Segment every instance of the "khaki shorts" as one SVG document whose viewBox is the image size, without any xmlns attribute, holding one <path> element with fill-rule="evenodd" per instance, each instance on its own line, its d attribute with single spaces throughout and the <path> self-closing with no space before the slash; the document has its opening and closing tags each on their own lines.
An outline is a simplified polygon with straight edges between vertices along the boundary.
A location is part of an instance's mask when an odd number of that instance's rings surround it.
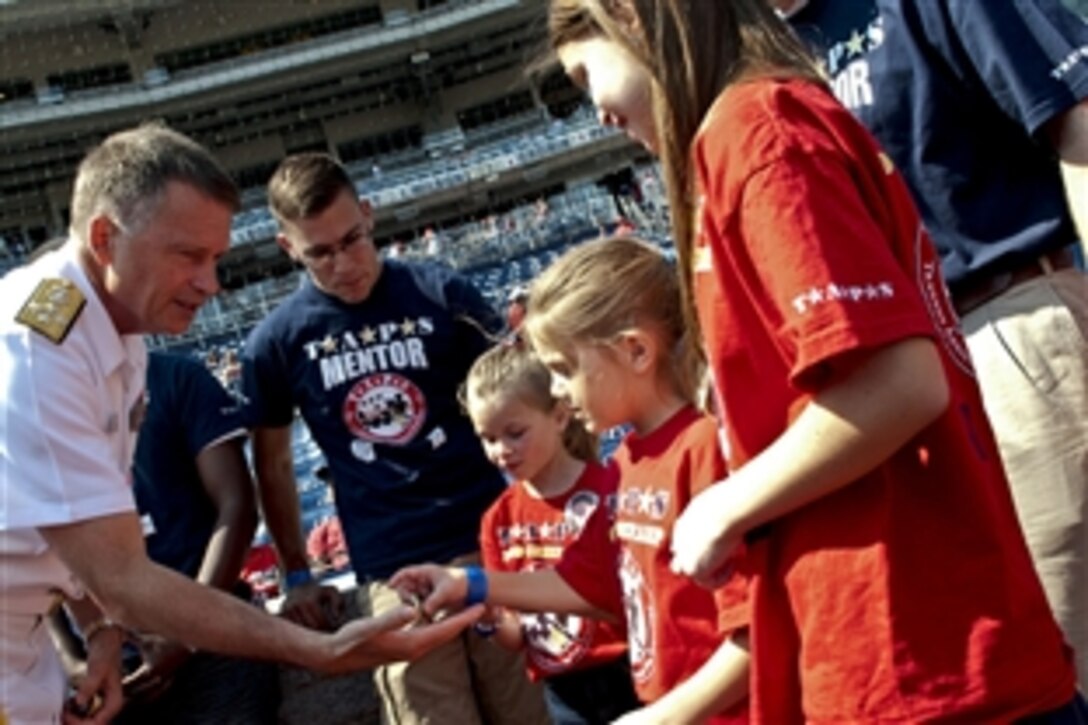
<svg viewBox="0 0 1088 725">
<path fill-rule="evenodd" d="M 971 311 L 961 319 L 986 409 L 997 440 L 1023 531 L 1053 612 L 1075 652 L 1080 686 L 1088 689 L 1088 276 L 1076 269 L 1054 271 L 1018 285 Z"/>
</svg>

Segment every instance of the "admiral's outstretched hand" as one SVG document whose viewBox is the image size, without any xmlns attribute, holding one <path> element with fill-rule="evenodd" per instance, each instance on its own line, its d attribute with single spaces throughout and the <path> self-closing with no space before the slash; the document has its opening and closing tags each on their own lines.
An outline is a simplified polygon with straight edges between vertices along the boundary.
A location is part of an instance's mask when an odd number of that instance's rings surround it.
<svg viewBox="0 0 1088 725">
<path fill-rule="evenodd" d="M 327 637 L 329 642 L 329 658 L 314 668 L 333 673 L 353 671 L 398 661 L 411 661 L 421 657 L 437 647 L 451 640 L 478 620 L 485 608 L 476 606 L 432 623 L 420 623 L 417 610 L 406 604 L 375 617 L 352 620 Z"/>
</svg>

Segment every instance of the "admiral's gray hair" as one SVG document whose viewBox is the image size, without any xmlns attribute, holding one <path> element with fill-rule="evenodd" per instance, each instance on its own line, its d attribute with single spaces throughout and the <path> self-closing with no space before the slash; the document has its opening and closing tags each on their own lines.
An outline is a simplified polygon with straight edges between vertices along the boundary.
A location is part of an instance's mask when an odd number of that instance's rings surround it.
<svg viewBox="0 0 1088 725">
<path fill-rule="evenodd" d="M 232 179 L 209 151 L 191 139 L 156 121 L 110 135 L 83 158 L 77 172 L 71 207 L 71 227 L 80 236 L 92 217 L 105 212 L 128 234 L 135 233 L 144 225 L 157 207 L 167 184 L 175 181 L 187 184 L 233 211 L 239 209 L 239 193 Z"/>
</svg>

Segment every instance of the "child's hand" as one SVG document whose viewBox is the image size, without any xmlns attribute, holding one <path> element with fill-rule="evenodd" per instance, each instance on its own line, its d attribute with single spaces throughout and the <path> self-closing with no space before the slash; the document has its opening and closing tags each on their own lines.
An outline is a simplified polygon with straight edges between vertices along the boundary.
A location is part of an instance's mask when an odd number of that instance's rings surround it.
<svg viewBox="0 0 1088 725">
<path fill-rule="evenodd" d="M 743 531 L 733 531 L 731 526 L 733 507 L 730 497 L 732 493 L 730 485 L 713 485 L 694 497 L 674 525 L 671 544 L 672 557 L 671 568 L 673 572 L 693 578 L 700 585 L 710 588 L 720 586 L 730 575 L 729 559 L 742 541 Z"/>
<path fill-rule="evenodd" d="M 464 606 L 467 588 L 464 571 L 456 567 L 445 567 L 429 564 L 401 568 L 388 581 L 389 586 L 398 591 L 403 601 L 415 601 L 420 598 L 423 602 L 418 608 L 420 615 L 426 618 L 432 618 L 439 612 L 448 608 L 459 609 Z"/>
</svg>

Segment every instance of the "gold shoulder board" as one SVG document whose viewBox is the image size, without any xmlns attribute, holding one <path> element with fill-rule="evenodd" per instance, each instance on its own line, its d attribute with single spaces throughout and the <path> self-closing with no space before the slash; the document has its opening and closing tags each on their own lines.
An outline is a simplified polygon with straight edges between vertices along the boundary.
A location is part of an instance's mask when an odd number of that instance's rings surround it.
<svg viewBox="0 0 1088 725">
<path fill-rule="evenodd" d="M 77 287 L 69 280 L 60 278 L 48 278 L 41 281 L 16 316 L 16 320 L 43 335 L 56 344 L 63 342 L 85 305 L 85 297 Z"/>
</svg>

